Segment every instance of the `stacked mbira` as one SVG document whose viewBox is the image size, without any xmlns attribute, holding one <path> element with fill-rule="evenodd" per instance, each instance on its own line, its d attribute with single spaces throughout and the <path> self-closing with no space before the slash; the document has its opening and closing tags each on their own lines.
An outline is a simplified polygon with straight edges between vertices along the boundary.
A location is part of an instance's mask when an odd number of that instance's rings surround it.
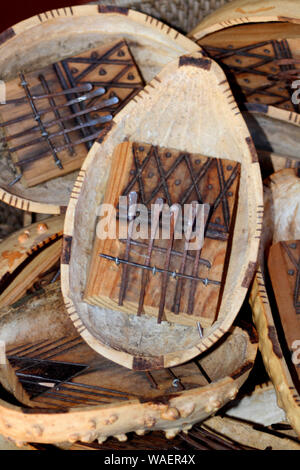
<svg viewBox="0 0 300 470">
<path fill-rule="evenodd" d="M 182 54 L 198 50 L 197 46 L 177 32 L 137 12 L 94 5 L 94 6 L 67 8 L 43 14 L 18 24 L 3 33 L 1 44 L 1 78 L 6 83 L 6 103 L 0 106 L 1 145 L 3 149 L 1 161 L 0 192 L 1 200 L 18 208 L 48 214 L 59 214 L 65 212 L 73 185 L 83 161 L 101 129 L 131 99 L 140 91 L 146 81 L 151 80 L 166 63 Z"/>
<path fill-rule="evenodd" d="M 168 438 L 189 430 L 234 399 L 253 367 L 257 349 L 257 337 L 249 321 L 245 299 L 257 270 L 257 259 L 262 236 L 264 207 L 261 167 L 267 176 L 284 167 L 297 179 L 297 109 L 290 107 L 290 97 L 277 80 L 291 80 L 297 63 L 297 27 L 289 18 L 286 44 L 290 57 L 275 57 L 280 71 L 272 72 L 274 57 L 282 30 L 274 28 L 270 37 L 270 55 L 265 72 L 258 77 L 274 74 L 278 89 L 262 96 L 282 94 L 280 100 L 255 102 L 235 90 L 232 77 L 216 53 L 215 39 L 211 36 L 206 46 L 192 41 L 158 20 L 119 5 L 107 6 L 102 4 L 62 9 L 42 14 L 12 27 L 2 36 L 0 68 L 7 85 L 6 103 L 0 106 L 3 150 L 1 157 L 0 195 L 3 201 L 21 209 L 60 216 L 47 218 L 15 233 L 2 243 L 0 270 L 0 380 L 7 397 L 0 402 L 0 433 L 16 441 L 48 443 L 102 442 L 112 435 L 123 441 L 132 430 L 140 435 L 147 431 L 163 430 Z M 289 292 L 297 288 L 297 256 L 289 251 L 298 241 L 288 241 L 288 251 L 275 247 L 270 256 L 270 274 L 277 258 L 287 256 Z M 248 46 L 234 43 L 240 38 L 231 34 L 231 45 L 237 55 Z M 287 146 L 276 133 L 283 125 L 289 137 Z M 248 30 L 244 41 L 253 40 Z M 235 8 L 248 9 L 244 2 Z M 21 46 L 24 54 L 15 58 Z M 256 82 L 260 92 L 264 85 Z"/>
</svg>

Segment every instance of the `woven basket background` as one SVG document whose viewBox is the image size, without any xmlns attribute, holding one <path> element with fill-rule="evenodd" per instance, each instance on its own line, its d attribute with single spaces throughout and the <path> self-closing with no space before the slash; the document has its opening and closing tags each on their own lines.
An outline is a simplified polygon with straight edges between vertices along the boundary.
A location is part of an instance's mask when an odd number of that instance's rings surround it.
<svg viewBox="0 0 300 470">
<path fill-rule="evenodd" d="M 131 8 L 150 15 L 166 23 L 182 32 L 187 33 L 193 28 L 206 16 L 214 11 L 218 8 L 232 0 L 101 0 L 91 3 L 96 4 L 101 4 L 121 6 Z"/>
</svg>

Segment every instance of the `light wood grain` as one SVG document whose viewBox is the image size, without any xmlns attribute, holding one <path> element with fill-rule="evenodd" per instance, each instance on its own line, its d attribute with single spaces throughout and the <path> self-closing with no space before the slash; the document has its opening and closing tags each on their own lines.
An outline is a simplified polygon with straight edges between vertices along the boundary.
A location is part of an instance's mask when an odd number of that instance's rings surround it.
<svg viewBox="0 0 300 470">
<path fill-rule="evenodd" d="M 279 320 L 276 305 L 271 303 L 270 287 L 266 289 L 266 259 L 271 245 L 278 242 L 299 239 L 300 230 L 300 216 L 298 199 L 299 195 L 299 180 L 294 169 L 284 169 L 270 176 L 265 187 L 265 216 L 259 267 L 250 294 L 250 302 L 252 309 L 253 317 L 259 336 L 259 344 L 266 369 L 275 387 L 278 404 L 285 412 L 290 423 L 300 437 L 300 406 L 299 381 L 293 371 L 294 365 L 291 361 L 295 351 L 286 353 L 286 341 L 282 336 L 281 329 L 278 329 Z M 285 271 L 278 280 L 281 309 L 281 314 L 285 316 L 282 305 L 283 296 L 287 305 L 291 305 L 290 288 L 287 279 L 288 275 Z M 283 269 L 284 264 L 278 262 L 273 270 L 273 274 Z M 292 318 L 297 331 L 297 326 L 294 322 L 295 314 Z"/>
<path fill-rule="evenodd" d="M 27 258 L 39 248 L 51 241 L 52 237 L 62 235 L 64 219 L 64 216 L 53 217 L 47 218 L 42 221 L 37 222 L 15 232 L 0 243 L 0 279 L 2 280 L 5 275 L 13 273 Z"/>
<path fill-rule="evenodd" d="M 4 307 L 13 303 L 20 299 L 26 292 L 31 287 L 41 274 L 49 270 L 60 259 L 62 248 L 62 240 L 59 239 L 36 256 L 29 265 L 25 266 L 20 273 L 12 281 L 9 285 L 2 293 L 0 296 L 0 307 Z"/>
<path fill-rule="evenodd" d="M 260 268 L 256 274 L 250 295 L 250 304 L 252 308 L 254 322 L 258 332 L 259 338 L 259 346 L 266 369 L 274 385 L 276 392 L 278 405 L 284 410 L 290 423 L 300 438 L 300 396 L 295 385 L 285 358 L 280 345 L 266 288 L 263 274 Z"/>
</svg>

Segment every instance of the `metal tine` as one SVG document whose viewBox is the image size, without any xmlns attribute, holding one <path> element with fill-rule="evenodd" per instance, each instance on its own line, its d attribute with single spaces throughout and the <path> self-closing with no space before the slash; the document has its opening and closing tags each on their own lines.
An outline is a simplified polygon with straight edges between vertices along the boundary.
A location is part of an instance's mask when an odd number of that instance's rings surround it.
<svg viewBox="0 0 300 470">
<path fill-rule="evenodd" d="M 76 98 L 75 98 L 60 105 L 57 105 L 53 107 L 49 107 L 38 111 L 38 117 L 39 117 L 45 114 L 79 103 L 83 102 L 96 96 L 99 96 L 105 93 L 105 89 L 101 87 L 91 92 Z M 8 121 L 7 121 L 3 123 L 0 123 L 0 127 L 3 127 L 30 119 L 31 117 L 32 119 L 32 114 L 30 113 Z"/>
<path fill-rule="evenodd" d="M 130 241 L 132 236 L 134 224 L 134 219 L 136 215 L 137 207 L 137 203 L 138 197 L 137 192 L 133 191 L 129 193 L 128 198 L 129 207 L 128 208 L 128 217 L 129 223 L 127 240 L 125 252 L 125 261 L 128 261 L 129 257 L 130 245 Z M 119 296 L 119 305 L 122 305 L 124 300 L 127 282 L 128 269 L 128 265 L 124 264 L 123 268 L 121 284 Z"/>
<path fill-rule="evenodd" d="M 160 215 L 162 211 L 164 202 L 162 198 L 158 198 L 155 202 L 153 214 L 151 221 L 151 234 L 148 246 L 148 251 L 145 263 L 146 266 L 149 266 L 151 258 L 153 247 L 154 242 L 159 225 Z M 142 312 L 146 287 L 148 279 L 148 274 L 147 270 L 143 270 L 142 274 L 141 289 L 140 293 L 138 311 L 137 315 L 140 316 Z"/>
<path fill-rule="evenodd" d="M 73 99 L 67 102 L 67 105 L 70 106 L 77 103 L 80 103 L 89 99 L 91 99 L 95 97 L 103 95 L 105 93 L 105 89 L 103 87 L 99 87 L 99 88 L 86 94 L 79 97 Z M 64 106 L 65 108 L 65 105 Z"/>
<path fill-rule="evenodd" d="M 73 79 L 72 74 L 69 72 L 68 67 L 64 67 L 64 62 L 62 62 L 60 67 L 58 63 L 53 63 L 53 68 L 61 86 L 65 90 L 69 89 L 70 86 L 75 86 L 76 84 Z M 84 109 L 83 103 L 78 104 L 69 106 L 72 113 L 76 113 Z M 84 128 L 80 131 L 83 138 L 85 138 L 92 133 L 90 131 L 88 128 Z M 89 150 L 91 149 L 92 143 L 91 141 L 87 141 L 85 144 L 86 149 Z M 84 120 L 80 117 L 75 117 L 77 124 L 83 124 Z M 62 69 L 64 69 L 67 76 L 65 77 Z M 77 96 L 73 94 L 74 95 L 68 95 L 73 98 Z"/>
<path fill-rule="evenodd" d="M 119 102 L 119 99 L 116 97 L 112 97 L 111 99 L 105 100 L 94 106 L 78 112 L 53 120 L 43 122 L 45 128 L 52 127 L 52 126 L 75 118 L 84 115 L 88 114 L 92 112 L 95 112 L 101 109 L 115 104 Z M 26 135 L 31 132 L 35 132 L 39 131 L 39 126 L 34 126 L 23 131 L 0 139 L 0 142 L 9 141 Z M 101 123 L 107 122 L 107 116 L 103 116 L 98 119 L 102 119 Z M 109 113 L 110 118 L 113 118 Z M 0 125 L 1 127 L 1 122 Z"/>
<path fill-rule="evenodd" d="M 62 121 L 73 119 L 80 116 L 85 115 L 92 112 L 95 112 L 101 109 L 118 103 L 119 102 L 119 98 L 117 97 L 113 97 L 106 100 L 104 100 L 93 106 L 64 117 L 61 118 Z M 45 121 L 45 126 L 48 127 L 57 123 L 57 120 L 54 120 L 50 121 Z"/>
<path fill-rule="evenodd" d="M 26 165 L 31 162 L 41 159 L 44 155 L 50 153 L 48 152 L 50 151 L 46 150 L 42 152 L 39 152 L 38 154 L 28 158 L 15 162 L 15 165 L 21 167 Z M 79 140 L 72 142 L 72 145 L 75 146 L 83 143 L 92 141 L 96 139 L 99 135 L 99 131 L 95 133 L 90 135 Z M 60 152 L 68 148 L 68 145 L 62 145 L 64 146 L 56 147 L 55 149 L 56 153 Z M 110 117 L 110 121 L 112 119 L 111 115 Z"/>
<path fill-rule="evenodd" d="M 198 209 L 197 217 L 202 217 L 202 221 L 198 225 L 195 236 L 198 243 L 196 254 L 193 267 L 192 275 L 196 277 L 198 273 L 200 256 L 201 252 L 204 242 L 204 234 L 207 221 L 210 209 L 209 204 L 199 204 Z M 187 314 L 190 315 L 193 313 L 194 308 L 194 304 L 196 285 L 195 281 L 191 281 L 188 304 Z M 199 321 L 197 325 L 198 326 L 198 330 L 202 335 L 202 330 Z"/>
<path fill-rule="evenodd" d="M 61 269 L 59 268 L 58 270 L 52 279 L 51 278 L 50 284 L 51 284 L 55 283 L 58 278 L 61 274 Z"/>
<path fill-rule="evenodd" d="M 49 138 L 51 138 L 62 135 L 66 133 L 74 132 L 75 131 L 80 129 L 84 127 L 89 127 L 96 126 L 103 123 L 103 122 L 107 122 L 107 119 L 103 119 L 103 116 L 101 116 L 101 117 L 93 119 L 92 119 L 81 125 L 78 125 L 71 128 L 67 128 L 67 129 L 55 132 L 56 133 L 49 134 Z"/>
<path fill-rule="evenodd" d="M 188 217 L 187 227 L 185 231 L 185 237 L 184 252 L 182 256 L 180 269 L 179 273 L 184 273 L 185 269 L 186 263 L 189 247 L 190 240 L 192 235 L 194 222 L 197 214 L 198 201 L 194 201 L 190 204 L 190 208 L 189 212 Z M 173 311 L 175 314 L 179 314 L 180 306 L 181 294 L 182 290 L 183 280 L 181 277 L 178 277 L 175 294 L 175 298 L 174 302 Z"/>
<path fill-rule="evenodd" d="M 176 224 L 180 213 L 181 207 L 179 204 L 173 204 L 170 208 L 170 236 L 167 248 L 166 257 L 164 267 L 165 271 L 168 271 L 169 267 L 174 237 Z M 160 299 L 158 316 L 157 323 L 159 324 L 161 323 L 164 311 L 166 294 L 167 289 L 168 277 L 168 273 L 164 271 L 162 278 L 162 284 L 161 295 Z"/>
<path fill-rule="evenodd" d="M 49 139 L 62 135 L 67 135 L 72 132 L 79 130 L 84 127 L 89 127 L 95 125 L 97 125 L 103 122 L 103 118 L 99 118 L 86 122 L 88 123 L 83 123 L 82 125 L 78 125 L 72 128 L 66 128 L 51 134 L 47 134 Z M 37 144 L 44 141 L 43 137 L 35 139 L 34 139 L 21 145 L 14 147 L 10 148 L 9 151 L 13 153 L 24 148 Z M 65 147 L 69 147 L 71 145 L 67 143 Z"/>
<path fill-rule="evenodd" d="M 53 98 L 73 93 L 89 92 L 93 89 L 93 85 L 90 83 L 85 83 L 85 84 L 65 90 L 59 92 L 47 93 L 46 93 L 42 95 L 32 95 L 32 99 L 34 100 L 45 99 Z M 5 104 L 16 104 L 20 102 L 20 103 L 26 100 L 26 97 L 22 97 L 17 99 L 7 100 Z M 39 80 L 40 78 L 42 76 L 39 76 Z"/>
</svg>

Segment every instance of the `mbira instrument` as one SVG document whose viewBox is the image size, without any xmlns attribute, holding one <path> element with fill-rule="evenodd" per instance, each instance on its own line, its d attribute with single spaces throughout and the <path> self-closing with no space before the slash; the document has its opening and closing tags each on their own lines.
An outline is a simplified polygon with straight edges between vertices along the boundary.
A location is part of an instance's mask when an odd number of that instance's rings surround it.
<svg viewBox="0 0 300 470">
<path fill-rule="evenodd" d="M 245 103 L 245 109 L 242 113 L 254 142 L 259 158 L 263 179 L 280 170 L 287 168 L 295 168 L 299 172 L 300 163 L 299 160 L 299 136 L 300 114 L 281 109 L 274 106 L 250 103 Z"/>
<path fill-rule="evenodd" d="M 4 129 L 6 136 L 3 141 L 7 143 L 9 153 L 17 175 L 15 180 L 9 184 L 13 187 L 14 181 L 22 179 L 24 185 L 30 187 L 64 175 L 79 169 L 87 153 L 105 123 L 109 121 L 143 86 L 143 82 L 125 41 L 121 40 L 107 45 L 83 52 L 76 56 L 70 57 L 35 72 L 25 74 L 21 71 L 18 78 L 6 83 L 6 102 L 0 108 L 2 119 L 0 127 Z"/>
<path fill-rule="evenodd" d="M 223 68 L 227 75 L 235 95 L 239 102 L 260 103 L 271 105 L 294 112 L 299 112 L 299 96 L 296 81 L 299 76 L 300 44 L 300 13 L 299 2 L 295 0 L 280 1 L 266 0 L 262 1 L 236 0 L 222 7 L 207 17 L 195 28 L 189 34 L 205 51 L 209 56 L 214 58 Z"/>
<path fill-rule="evenodd" d="M 163 65 L 182 54 L 199 50 L 198 46 L 168 26 L 146 15 L 116 6 L 90 5 L 58 9 L 38 15 L 15 25 L 1 35 L 0 77 L 5 82 L 6 94 L 6 104 L 0 105 L 1 144 L 6 151 L 1 151 L 0 166 L 0 200 L 27 211 L 55 214 L 64 213 L 79 169 L 94 140 L 102 128 L 140 89 L 143 83 L 152 79 L 161 69 Z"/>
<path fill-rule="evenodd" d="M 196 26 L 201 19 L 230 0 L 191 0 L 187 2 L 186 0 L 161 0 L 158 2 L 155 0 L 101 0 L 101 4 L 114 5 L 122 7 L 132 8 L 159 19 L 177 29 L 186 33 Z"/>
<path fill-rule="evenodd" d="M 29 295 L 34 294 L 35 291 L 43 288 L 39 281 L 47 273 L 48 277 L 54 280 L 58 277 L 61 252 L 62 248 L 62 241 L 64 216 L 56 216 L 38 222 L 16 232 L 4 240 L 0 245 L 0 307 L 8 306 L 16 302 L 25 295 L 27 291 L 33 290 Z"/>
<path fill-rule="evenodd" d="M 299 313 L 299 247 L 300 229 L 299 206 L 299 178 L 293 169 L 285 169 L 271 176 L 269 188 L 267 188 L 265 200 L 266 210 L 266 217 L 265 224 L 269 229 L 269 233 L 262 237 L 262 254 L 260 262 L 260 267 L 256 275 L 251 292 L 250 301 L 253 311 L 253 316 L 259 335 L 259 343 L 266 368 L 274 384 L 279 406 L 283 408 L 289 421 L 299 436 L 300 432 L 299 355 L 299 340 L 300 334 Z M 266 248 L 266 263 L 263 258 L 263 248 Z"/>
<path fill-rule="evenodd" d="M 284 422 L 276 423 L 271 426 L 266 426 L 255 424 L 243 419 L 217 416 L 208 419 L 203 425 L 204 429 L 212 433 L 216 432 L 220 433 L 228 439 L 231 439 L 238 442 L 239 445 L 246 446 L 246 450 L 299 450 L 300 446 L 299 441 L 289 424 Z"/>
<path fill-rule="evenodd" d="M 2 385 L 10 395 L 1 390 L 0 409 L 0 431 L 2 435 L 18 442 L 63 443 L 103 441 L 111 435 L 122 441 L 126 440 L 126 433 L 135 432 L 140 435 L 149 430 L 163 430 L 169 439 L 182 430 L 187 431 L 195 423 L 203 420 L 234 398 L 252 369 L 257 350 L 257 340 L 252 327 L 235 327 L 218 345 L 200 357 L 183 365 L 152 372 L 132 371 L 113 362 L 98 354 L 85 343 L 66 314 L 59 283 L 44 285 L 44 293 L 40 292 L 33 298 L 23 298 L 22 303 L 0 310 L 0 379 Z"/>
<path fill-rule="evenodd" d="M 183 56 L 168 66 L 155 78 L 110 122 L 93 147 L 84 163 L 74 187 L 65 219 L 62 264 L 62 288 L 68 312 L 78 331 L 91 347 L 101 354 L 122 365 L 137 370 L 161 369 L 182 363 L 211 347 L 230 327 L 239 310 L 254 273 L 261 228 L 262 207 L 260 171 L 255 148 L 221 69 L 211 60 L 198 53 Z M 189 205 L 187 231 L 191 231 L 198 213 L 199 243 L 193 251 L 180 234 L 179 214 L 185 204 Z M 110 228 L 115 226 L 123 232 L 105 240 L 99 233 L 103 206 L 114 209 L 106 221 Z M 140 218 L 153 219 L 151 235 L 134 237 L 138 211 Z M 163 205 L 168 205 L 166 219 L 170 230 L 165 238 L 158 234 L 164 230 Z"/>
</svg>

